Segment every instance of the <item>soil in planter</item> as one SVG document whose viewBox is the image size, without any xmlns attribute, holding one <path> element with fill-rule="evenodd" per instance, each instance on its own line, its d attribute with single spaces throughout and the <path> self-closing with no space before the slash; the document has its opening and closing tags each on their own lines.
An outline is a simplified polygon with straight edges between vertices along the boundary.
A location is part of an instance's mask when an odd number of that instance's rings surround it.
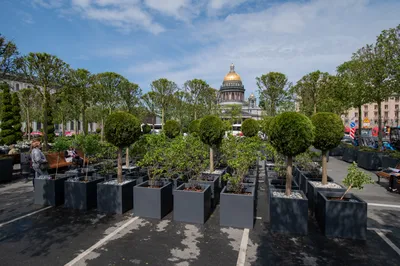
<svg viewBox="0 0 400 266">
<path fill-rule="evenodd" d="M 338 201 L 353 202 L 358 202 L 360 201 L 350 198 L 345 198 L 341 199 L 340 197 L 329 197 L 326 199 L 331 200 Z"/>
<path fill-rule="evenodd" d="M 185 191 L 190 191 L 201 192 L 205 190 L 200 186 L 198 184 L 197 186 L 193 186 L 187 187 L 184 188 Z"/>
<path fill-rule="evenodd" d="M 153 180 L 149 180 L 147 184 L 145 185 L 144 186 L 144 187 L 155 188 L 160 188 L 164 186 L 164 182 L 162 181 Z"/>
</svg>

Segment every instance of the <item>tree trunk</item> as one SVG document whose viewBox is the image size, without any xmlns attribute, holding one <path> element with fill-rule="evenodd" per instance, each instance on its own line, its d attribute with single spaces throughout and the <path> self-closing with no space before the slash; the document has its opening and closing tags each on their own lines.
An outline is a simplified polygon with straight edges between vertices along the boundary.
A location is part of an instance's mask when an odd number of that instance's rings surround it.
<svg viewBox="0 0 400 266">
<path fill-rule="evenodd" d="M 353 184 L 352 183 L 344 193 L 340 199 L 341 200 L 343 200 L 344 197 L 352 187 Z"/>
<path fill-rule="evenodd" d="M 122 183 L 122 148 L 118 148 L 118 170 L 117 175 L 118 183 Z"/>
<path fill-rule="evenodd" d="M 86 170 L 87 168 L 86 173 L 85 179 L 87 183 L 88 181 L 88 171 L 89 167 L 88 169 L 89 165 L 89 156 L 88 159 L 87 167 Z M 84 162 L 83 165 L 84 167 Z"/>
<path fill-rule="evenodd" d="M 162 110 L 162 131 L 164 128 L 165 120 L 164 122 L 165 116 L 165 111 L 163 107 Z"/>
<path fill-rule="evenodd" d="M 30 130 L 30 117 L 28 109 L 27 111 L 27 131 L 28 141 L 32 140 L 31 139 Z"/>
<path fill-rule="evenodd" d="M 63 115 L 62 119 L 61 124 L 62 122 L 62 136 L 65 136 L 65 120 Z"/>
<path fill-rule="evenodd" d="M 86 107 L 83 107 L 82 110 L 82 118 L 83 130 L 85 137 L 88 133 L 88 125 L 86 119 Z"/>
<path fill-rule="evenodd" d="M 293 160 L 292 156 L 288 156 L 287 161 L 287 165 L 286 182 L 286 187 L 285 194 L 288 196 L 290 196 L 292 188 L 292 164 Z"/>
<path fill-rule="evenodd" d="M 128 169 L 129 165 L 129 147 L 127 147 L 126 150 L 126 159 L 125 157 L 126 161 L 126 166 Z"/>
<path fill-rule="evenodd" d="M 75 121 L 74 119 L 74 126 L 75 138 L 77 138 L 78 132 L 78 125 L 76 124 L 78 124 L 76 119 Z"/>
<path fill-rule="evenodd" d="M 314 105 L 313 114 L 316 114 L 317 112 L 317 106 L 314 102 Z"/>
<path fill-rule="evenodd" d="M 327 184 L 328 181 L 327 176 L 327 155 L 326 157 L 327 152 L 326 151 L 322 151 L 322 183 L 323 185 Z"/>
<path fill-rule="evenodd" d="M 47 151 L 48 145 L 48 138 L 47 134 L 48 124 L 48 108 L 49 110 L 48 102 L 47 91 L 46 87 L 43 88 L 44 92 L 44 100 L 43 104 L 44 108 L 43 125 L 43 137 L 44 141 L 43 150 L 46 151 Z"/>
<path fill-rule="evenodd" d="M 214 154 L 213 147 L 210 146 L 210 173 L 213 173 L 214 171 Z"/>
<path fill-rule="evenodd" d="M 382 145 L 382 123 L 381 110 L 382 112 L 381 107 L 381 102 L 379 101 L 377 101 L 378 107 L 378 151 L 381 151 Z"/>
<path fill-rule="evenodd" d="M 194 120 L 197 120 L 197 112 L 195 108 L 194 113 Z"/>
<path fill-rule="evenodd" d="M 362 120 L 362 106 L 360 106 L 362 105 L 358 106 L 359 115 L 358 116 L 359 125 L 358 126 L 358 141 L 360 145 L 361 141 L 361 136 Z"/>
<path fill-rule="evenodd" d="M 104 118 L 102 118 L 101 123 L 101 141 L 104 141 Z"/>
</svg>

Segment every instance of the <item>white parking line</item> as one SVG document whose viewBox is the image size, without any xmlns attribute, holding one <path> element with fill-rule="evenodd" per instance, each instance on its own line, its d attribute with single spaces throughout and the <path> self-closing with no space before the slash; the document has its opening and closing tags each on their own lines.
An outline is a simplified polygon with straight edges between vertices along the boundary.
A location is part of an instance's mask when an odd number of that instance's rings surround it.
<svg viewBox="0 0 400 266">
<path fill-rule="evenodd" d="M 244 229 L 241 242 L 238 259 L 237 262 L 237 266 L 244 266 L 245 264 L 247 248 L 248 244 L 249 234 L 249 229 L 245 228 L 247 229 Z"/>
<path fill-rule="evenodd" d="M 379 229 L 375 229 L 374 231 L 391 247 L 399 256 L 400 254 L 400 250 L 391 240 L 387 238 L 385 234 Z"/>
<path fill-rule="evenodd" d="M 392 232 L 392 230 L 387 229 L 373 228 L 368 227 L 367 230 L 371 230 L 374 231 L 379 230 L 383 232 Z"/>
<path fill-rule="evenodd" d="M 11 220 L 3 223 L 1 224 L 0 225 L 1 228 L 3 226 L 11 223 L 24 218 L 35 214 L 41 212 L 50 208 L 52 208 L 52 206 L 48 206 L 48 207 L 43 208 L 33 212 Z"/>
<path fill-rule="evenodd" d="M 94 250 L 98 248 L 103 245 L 114 236 L 138 219 L 140 217 L 133 217 L 125 223 L 99 241 L 83 252 L 74 259 L 66 264 L 64 265 L 67 266 L 71 266 L 78 262 L 83 258 L 89 254 Z"/>
<path fill-rule="evenodd" d="M 400 205 L 383 204 L 376 203 L 368 203 L 368 206 L 375 206 L 380 207 L 395 208 L 400 208 Z"/>
</svg>

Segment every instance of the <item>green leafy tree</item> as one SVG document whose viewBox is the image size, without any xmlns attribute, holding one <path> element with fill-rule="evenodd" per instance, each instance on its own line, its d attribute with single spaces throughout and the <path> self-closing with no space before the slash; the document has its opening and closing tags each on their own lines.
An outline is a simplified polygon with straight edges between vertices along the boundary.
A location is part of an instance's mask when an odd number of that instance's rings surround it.
<svg viewBox="0 0 400 266">
<path fill-rule="evenodd" d="M 259 90 L 260 99 L 263 103 L 263 106 L 269 116 L 275 116 L 282 105 L 286 102 L 290 100 L 290 96 L 289 92 L 292 85 L 285 74 L 277 72 L 270 72 L 259 77 L 256 77 L 257 83 Z"/>
<path fill-rule="evenodd" d="M 364 82 L 371 88 L 368 92 L 367 96 L 368 102 L 373 102 L 377 104 L 378 108 L 378 127 L 379 131 L 378 136 L 378 149 L 381 149 L 382 145 L 382 103 L 396 91 L 396 81 L 393 79 L 390 67 L 391 58 L 387 54 L 384 46 L 378 45 L 367 45 L 360 49 L 353 55 L 353 59 L 360 60 L 365 71 L 365 78 Z"/>
<path fill-rule="evenodd" d="M 119 85 L 118 96 L 122 102 L 123 110 L 124 110 L 132 114 L 133 114 L 137 113 L 137 109 L 140 104 L 140 100 L 142 96 L 142 91 L 138 84 L 130 82 L 127 80 L 122 80 L 120 87 Z"/>
<path fill-rule="evenodd" d="M 198 135 L 200 131 L 200 124 L 201 120 L 199 119 L 192 121 L 189 125 L 188 130 L 189 128 L 189 133 L 192 134 L 196 134 Z"/>
<path fill-rule="evenodd" d="M 156 100 L 156 93 L 154 92 L 148 92 L 142 96 L 142 101 L 144 105 L 148 112 L 148 116 L 149 115 L 153 118 L 152 120 L 153 128 L 154 130 L 154 125 L 156 122 L 156 116 L 159 115 L 159 111 L 157 107 Z"/>
<path fill-rule="evenodd" d="M 151 92 L 153 92 L 153 99 L 156 104 L 157 108 L 157 109 L 161 110 L 162 126 L 164 126 L 165 122 L 165 115 L 170 107 L 171 101 L 173 97 L 174 93 L 179 89 L 175 83 L 164 78 L 162 78 L 152 82 L 150 86 L 151 88 Z"/>
<path fill-rule="evenodd" d="M 109 115 L 106 122 L 105 133 L 106 140 L 118 148 L 118 182 L 121 183 L 122 181 L 122 150 L 124 147 L 128 147 L 136 141 L 138 140 L 141 134 L 141 126 L 140 122 L 136 117 L 131 114 L 124 112 L 116 112 L 110 115 Z"/>
<path fill-rule="evenodd" d="M 16 67 L 17 57 L 19 55 L 17 47 L 14 42 L 8 40 L 3 36 L 0 33 L 0 79 L 4 78 L 9 74 L 16 71 Z"/>
<path fill-rule="evenodd" d="M 42 97 L 43 110 L 43 128 L 44 148 L 46 151 L 48 144 L 48 114 L 50 106 L 49 105 L 50 100 L 49 96 L 51 91 L 55 91 L 59 89 L 65 80 L 65 76 L 68 72 L 69 66 L 56 56 L 45 53 L 30 53 L 29 55 L 25 56 L 19 60 L 19 65 L 29 82 L 34 85 Z"/>
<path fill-rule="evenodd" d="M 151 131 L 151 126 L 147 124 L 144 124 L 142 127 L 142 134 L 149 134 Z"/>
<path fill-rule="evenodd" d="M 88 174 L 89 166 L 91 158 L 94 158 L 101 148 L 98 136 L 89 134 L 90 135 L 85 135 L 79 134 L 83 137 L 82 146 L 81 146 L 86 158 L 87 158 L 87 167 L 85 180 L 88 181 Z"/>
<path fill-rule="evenodd" d="M 180 125 L 177 121 L 173 120 L 167 120 L 165 124 L 164 129 L 163 129 L 165 133 L 168 138 L 173 138 L 177 137 L 180 133 Z"/>
<path fill-rule="evenodd" d="M 47 120 L 46 118 L 47 124 L 47 137 L 49 142 L 53 142 L 55 137 L 55 131 L 54 122 L 53 111 L 51 107 L 51 96 L 49 92 L 46 92 L 47 96 L 46 96 L 49 100 L 44 107 L 45 111 L 46 109 L 46 114 Z"/>
<path fill-rule="evenodd" d="M 214 172 L 214 148 L 220 145 L 223 138 L 225 132 L 224 129 L 224 125 L 222 121 L 219 117 L 210 115 L 203 117 L 200 123 L 200 130 L 199 134 L 202 141 L 209 146 L 210 150 L 210 173 Z"/>
<path fill-rule="evenodd" d="M 241 105 L 233 104 L 231 105 L 226 105 L 226 108 L 224 108 L 224 112 L 225 112 L 224 116 L 228 116 L 232 125 L 239 122 L 240 124 L 242 120 L 242 107 Z"/>
<path fill-rule="evenodd" d="M 242 127 L 241 129 L 244 136 L 248 137 L 252 137 L 257 136 L 259 131 L 260 131 L 260 127 L 259 123 L 255 120 L 250 118 L 251 119 L 247 119 L 242 123 Z"/>
<path fill-rule="evenodd" d="M 269 132 L 271 122 L 273 118 L 274 117 L 272 117 L 265 116 L 261 118 L 263 119 L 259 121 L 261 129 L 261 130 L 265 135 L 269 136 L 270 133 Z"/>
<path fill-rule="evenodd" d="M 59 164 L 60 154 L 61 153 L 65 152 L 72 144 L 71 140 L 69 138 L 63 137 L 57 137 L 55 140 L 55 141 L 52 148 L 56 153 L 57 151 L 57 160 L 56 169 L 55 178 L 57 178 Z"/>
<path fill-rule="evenodd" d="M 208 85 L 206 81 L 199 79 L 192 79 L 194 80 L 189 80 L 185 82 L 184 86 L 186 93 L 187 91 L 186 97 L 188 101 L 188 103 L 191 105 L 191 109 L 193 113 L 193 117 L 195 121 L 199 118 L 199 114 L 204 107 L 204 104 L 207 100 L 207 94 L 209 91 L 210 86 Z"/>
<path fill-rule="evenodd" d="M 31 130 L 31 122 L 36 118 L 38 118 L 40 111 L 40 97 L 39 93 L 35 90 L 31 88 L 26 88 L 24 89 L 23 89 L 18 92 L 20 105 L 24 120 L 26 125 L 25 130 L 28 137 L 28 141 L 32 137 L 30 136 Z"/>
<path fill-rule="evenodd" d="M 12 105 L 13 121 L 14 139 L 14 143 L 16 143 L 18 141 L 22 140 L 22 134 L 21 127 L 22 129 L 21 118 L 21 110 L 20 105 L 19 98 L 17 93 L 13 93 L 12 96 Z"/>
<path fill-rule="evenodd" d="M 289 196 L 291 194 L 292 172 L 293 157 L 306 151 L 314 141 L 314 127 L 308 117 L 299 113 L 293 112 L 288 112 L 279 115 L 273 119 L 270 131 L 270 139 L 271 145 L 275 148 L 277 152 L 287 157 L 286 187 L 286 191 L 285 194 Z"/>
<path fill-rule="evenodd" d="M 2 92 L 1 117 L 0 122 L 1 120 L 0 128 L 1 126 L 0 136 L 2 145 L 3 144 L 10 145 L 14 143 L 15 143 L 15 138 L 13 125 L 14 125 L 13 111 L 12 98 L 9 86 L 5 83 L 0 85 Z"/>
<path fill-rule="evenodd" d="M 338 115 L 331 113 L 323 112 L 325 113 L 318 113 L 312 116 L 311 120 L 315 128 L 315 136 L 313 144 L 315 148 L 321 150 L 322 156 L 322 184 L 327 184 L 327 160 L 326 155 L 328 151 L 338 146 L 339 145 L 344 134 L 344 128 L 343 123 L 341 119 Z"/>
<path fill-rule="evenodd" d="M 350 166 L 348 170 L 348 173 L 346 177 L 343 181 L 343 185 L 344 184 L 348 187 L 347 189 L 342 196 L 341 201 L 351 188 L 355 188 L 361 190 L 363 189 L 364 185 L 369 184 L 373 184 L 374 182 L 370 176 L 366 173 L 359 169 L 356 163 L 354 161 Z"/>
</svg>

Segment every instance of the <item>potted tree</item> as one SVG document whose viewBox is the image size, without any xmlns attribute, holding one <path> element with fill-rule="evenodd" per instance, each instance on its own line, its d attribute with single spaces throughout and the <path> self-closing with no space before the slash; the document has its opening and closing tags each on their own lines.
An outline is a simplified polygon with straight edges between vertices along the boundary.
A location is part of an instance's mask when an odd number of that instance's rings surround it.
<svg viewBox="0 0 400 266">
<path fill-rule="evenodd" d="M 166 136 L 171 139 L 176 137 L 180 135 L 180 126 L 178 122 L 174 120 L 167 120 L 163 128 L 163 130 Z"/>
<path fill-rule="evenodd" d="M 136 183 L 136 180 L 124 179 L 122 171 L 122 157 L 123 149 L 130 146 L 133 143 L 138 140 L 141 134 L 141 125 L 139 120 L 132 114 L 125 112 L 116 112 L 108 116 L 105 126 L 104 131 L 106 141 L 112 144 L 118 148 L 117 173 L 117 178 L 105 181 L 97 184 L 97 205 L 99 211 L 109 213 L 116 213 L 121 214 L 133 208 L 133 188 Z"/>
<path fill-rule="evenodd" d="M 340 191 L 344 189 L 340 184 L 333 182 L 328 182 L 327 167 L 327 158 L 326 153 L 331 149 L 338 146 L 342 139 L 344 134 L 344 127 L 341 118 L 335 114 L 326 112 L 322 112 L 316 114 L 312 116 L 311 120 L 315 128 L 315 136 L 313 144 L 315 148 L 321 150 L 322 160 L 322 179 L 307 179 L 307 196 L 309 204 L 309 208 L 313 214 L 314 210 L 315 203 L 317 199 L 317 191 Z"/>
<path fill-rule="evenodd" d="M 206 147 L 197 136 L 189 135 L 184 138 L 180 137 L 176 138 L 171 144 L 171 149 L 175 150 L 174 170 L 173 173 L 182 174 L 192 177 L 189 182 L 179 185 L 174 191 L 174 210 L 173 214 L 174 220 L 178 221 L 204 224 L 208 218 L 211 212 L 211 186 L 197 181 L 206 164 L 206 159 L 208 155 L 207 149 Z"/>
<path fill-rule="evenodd" d="M 64 206 L 68 208 L 83 210 L 86 210 L 97 207 L 97 184 L 103 181 L 104 177 L 93 175 L 89 176 L 89 170 L 87 167 L 85 172 L 82 176 L 79 174 L 74 177 L 68 179 L 64 184 L 65 188 L 64 189 L 65 199 Z M 94 135 L 86 135 L 80 138 L 80 147 L 83 151 L 88 161 L 99 151 L 99 143 L 98 136 Z"/>
<path fill-rule="evenodd" d="M 52 149 L 58 153 L 56 169 L 55 175 L 51 175 L 51 179 L 46 178 L 42 178 L 36 179 L 34 184 L 35 188 L 34 193 L 34 204 L 46 206 L 48 205 L 52 206 L 56 206 L 64 204 L 64 184 L 67 179 L 72 175 L 70 174 L 58 174 L 58 165 L 60 158 L 60 154 L 67 150 L 70 145 L 70 141 L 62 137 L 58 137 L 55 142 Z"/>
<path fill-rule="evenodd" d="M 270 216 L 271 228 L 273 231 L 303 234 L 307 234 L 308 230 L 308 199 L 302 191 L 292 191 L 291 187 L 292 181 L 292 167 L 293 157 L 306 151 L 310 146 L 314 139 L 314 127 L 309 118 L 299 113 L 293 112 L 287 112 L 279 115 L 273 119 L 270 132 L 270 139 L 271 143 L 278 152 L 287 157 L 286 190 L 270 189 Z"/>
<path fill-rule="evenodd" d="M 146 153 L 138 163 L 138 167 L 145 167 L 149 176 L 149 180 L 135 186 L 134 189 L 134 214 L 138 216 L 161 219 L 171 211 L 173 207 L 173 199 L 172 195 L 173 185 L 170 181 L 161 180 L 164 170 L 162 167 L 165 163 L 166 158 L 165 154 L 165 150 L 167 147 L 167 137 L 163 134 L 147 135 L 147 149 Z"/>
<path fill-rule="evenodd" d="M 230 136 L 223 141 L 222 148 L 223 152 L 228 154 L 228 164 L 232 169 L 232 174 L 226 173 L 223 177 L 228 181 L 226 186 L 222 189 L 220 207 L 220 225 L 244 228 L 253 228 L 256 199 L 256 189 L 257 191 L 256 181 L 248 177 L 248 173 L 250 168 L 258 158 L 261 145 L 260 141 L 255 138 L 247 138 L 241 139 L 233 136 Z"/>
<path fill-rule="evenodd" d="M 214 169 L 214 150 L 220 145 L 225 133 L 224 129 L 224 125 L 222 121 L 219 117 L 210 115 L 203 117 L 200 123 L 200 129 L 199 134 L 201 141 L 205 144 L 209 146 L 210 151 L 209 170 L 202 173 L 199 182 L 210 185 L 212 192 L 212 204 L 214 208 L 219 201 L 220 191 L 220 179 L 222 175 L 226 172 L 226 169 Z"/>
<path fill-rule="evenodd" d="M 370 176 L 358 168 L 354 161 L 350 167 L 347 175 L 343 182 L 348 188 L 343 192 L 319 191 L 317 195 L 318 199 L 316 203 L 316 210 L 317 208 L 316 217 L 317 221 L 324 234 L 329 237 L 336 237 L 366 240 L 367 222 L 367 203 L 355 195 L 347 192 L 352 188 L 363 189 L 364 184 L 370 184 L 374 183 Z"/>
<path fill-rule="evenodd" d="M 260 132 L 260 126 L 259 122 L 255 120 L 250 118 L 251 119 L 246 119 L 242 124 L 242 129 L 241 127 L 242 132 L 245 137 L 250 138 L 257 137 L 259 132 Z M 249 170 L 251 175 L 253 175 L 256 179 L 257 182 L 259 171 L 258 160 L 256 160 L 252 166 L 250 166 Z"/>
</svg>

